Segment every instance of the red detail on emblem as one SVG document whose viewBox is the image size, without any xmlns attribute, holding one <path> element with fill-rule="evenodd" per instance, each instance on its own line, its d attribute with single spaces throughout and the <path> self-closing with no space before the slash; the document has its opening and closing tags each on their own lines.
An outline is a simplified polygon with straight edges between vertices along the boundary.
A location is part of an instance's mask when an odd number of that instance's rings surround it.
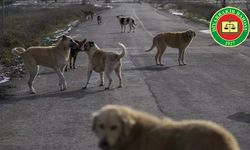
<svg viewBox="0 0 250 150">
<path fill-rule="evenodd" d="M 227 15 L 223 15 L 218 21 L 216 26 L 218 34 L 220 35 L 220 37 L 226 40 L 234 40 L 238 38 L 241 34 L 243 30 L 243 24 L 241 18 L 233 14 L 225 14 Z"/>
</svg>

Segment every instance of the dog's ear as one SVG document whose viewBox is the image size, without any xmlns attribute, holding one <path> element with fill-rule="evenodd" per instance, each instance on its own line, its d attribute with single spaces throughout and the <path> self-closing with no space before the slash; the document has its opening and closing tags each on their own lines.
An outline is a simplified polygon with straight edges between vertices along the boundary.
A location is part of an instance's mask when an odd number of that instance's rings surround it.
<svg viewBox="0 0 250 150">
<path fill-rule="evenodd" d="M 94 42 L 90 41 L 89 43 L 90 47 L 94 47 Z"/>
<path fill-rule="evenodd" d="M 68 37 L 65 35 L 64 35 L 62 36 L 62 40 L 64 40 Z"/>
<path fill-rule="evenodd" d="M 83 41 L 82 39 L 82 43 L 85 44 L 87 40 L 88 39 L 84 39 Z"/>
<path fill-rule="evenodd" d="M 99 115 L 99 112 L 96 112 L 92 114 L 92 131 L 95 131 L 96 129 L 97 123 L 97 119 Z"/>
<path fill-rule="evenodd" d="M 119 113 L 120 115 L 123 126 L 123 131 L 125 135 L 125 136 L 129 136 L 130 132 L 132 128 L 136 123 L 136 122 L 132 117 L 127 114 L 123 113 Z"/>
</svg>

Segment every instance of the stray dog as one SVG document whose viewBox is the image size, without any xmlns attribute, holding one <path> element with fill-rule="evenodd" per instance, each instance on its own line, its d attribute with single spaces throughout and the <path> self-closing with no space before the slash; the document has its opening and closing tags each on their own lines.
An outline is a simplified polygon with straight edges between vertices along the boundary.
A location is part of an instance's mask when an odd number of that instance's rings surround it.
<svg viewBox="0 0 250 150">
<path fill-rule="evenodd" d="M 89 16 L 91 20 L 93 20 L 94 14 L 94 12 L 93 11 L 82 11 L 84 15 L 85 19 L 86 19 L 88 20 Z"/>
<path fill-rule="evenodd" d="M 97 112 L 93 113 L 93 118 L 92 129 L 98 137 L 99 141 L 98 146 L 103 150 L 240 150 L 237 142 L 233 135 L 228 131 L 222 127 L 217 124 L 210 121 L 200 120 L 192 120 L 176 121 L 169 118 L 162 119 L 149 114 L 132 109 L 124 106 L 112 105 L 107 105 Z"/>
<path fill-rule="evenodd" d="M 157 47 L 157 52 L 155 56 L 155 61 L 157 66 L 158 65 L 163 66 L 161 59 L 162 56 L 165 51 L 166 47 L 178 48 L 179 50 L 179 56 L 178 61 L 180 66 L 182 65 L 186 65 L 185 60 L 184 62 L 185 57 L 185 53 L 186 49 L 189 45 L 193 39 L 196 35 L 196 33 L 192 30 L 186 30 L 188 31 L 180 32 L 167 33 L 163 33 L 156 35 L 153 39 L 153 43 L 150 49 L 145 51 L 147 52 L 151 51 L 155 47 Z M 159 59 L 159 64 L 158 62 Z"/>
<path fill-rule="evenodd" d="M 119 22 L 121 26 L 121 32 L 126 32 L 126 26 L 129 25 L 130 29 L 128 32 L 128 33 L 132 31 L 135 32 L 135 28 L 136 24 L 134 19 L 131 17 L 121 15 L 117 15 L 119 16 L 116 16 L 119 21 Z"/>
<path fill-rule="evenodd" d="M 102 18 L 99 14 L 97 17 L 97 23 L 100 24 L 102 23 Z"/>
<path fill-rule="evenodd" d="M 66 90 L 66 82 L 63 73 L 64 73 L 64 69 L 67 64 L 69 57 L 70 52 L 70 48 L 74 48 L 78 45 L 71 37 L 63 35 L 55 46 L 38 46 L 30 47 L 27 49 L 21 48 L 23 47 L 18 47 L 14 48 L 11 50 L 13 54 L 17 55 L 22 57 L 25 66 L 30 75 L 30 77 L 28 81 L 28 85 L 30 90 L 31 95 L 37 93 L 33 87 L 33 83 L 39 71 L 39 67 L 40 65 L 54 69 L 57 74 L 59 77 L 59 86 L 61 91 Z"/>
<path fill-rule="evenodd" d="M 87 80 L 86 85 L 82 88 L 85 89 L 86 89 L 88 84 L 93 70 L 98 73 L 100 74 L 101 83 L 100 86 L 103 86 L 104 84 L 104 78 L 103 74 L 104 72 L 109 81 L 109 83 L 107 87 L 104 89 L 109 89 L 112 82 L 111 74 L 114 70 L 119 79 L 119 84 L 118 88 L 120 88 L 123 86 L 121 72 L 122 61 L 122 57 L 124 57 L 126 53 L 126 48 L 122 43 L 118 43 L 122 48 L 122 52 L 123 53 L 119 54 L 112 52 L 106 52 L 100 49 L 94 42 L 90 41 L 89 41 L 84 44 L 84 51 L 87 53 L 89 61 L 88 67 Z"/>
<path fill-rule="evenodd" d="M 70 49 L 70 54 L 69 63 L 70 61 L 69 68 L 72 69 L 76 69 L 76 68 L 75 64 L 78 53 L 78 52 L 82 50 L 82 47 L 86 41 L 86 39 L 82 41 L 75 40 L 75 41 L 78 45 L 79 46 Z M 67 71 L 68 67 L 69 66 L 66 66 L 65 71 Z"/>
</svg>

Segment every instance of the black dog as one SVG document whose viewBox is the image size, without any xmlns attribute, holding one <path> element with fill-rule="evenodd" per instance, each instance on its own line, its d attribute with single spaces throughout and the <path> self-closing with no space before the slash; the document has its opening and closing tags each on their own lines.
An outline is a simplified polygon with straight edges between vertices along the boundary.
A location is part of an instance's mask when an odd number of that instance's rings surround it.
<svg viewBox="0 0 250 150">
<path fill-rule="evenodd" d="M 100 24 L 102 23 L 102 17 L 98 15 L 97 18 L 97 23 Z"/>
<path fill-rule="evenodd" d="M 70 56 L 69 60 L 70 64 L 69 65 L 70 69 L 76 69 L 76 68 L 75 64 L 78 53 L 78 52 L 82 50 L 83 49 L 81 49 L 84 44 L 86 41 L 86 39 L 82 40 L 84 41 L 80 41 L 76 40 L 74 41 L 78 44 L 77 47 L 71 48 L 70 52 Z M 66 72 L 68 69 L 68 64 L 65 69 Z"/>
</svg>

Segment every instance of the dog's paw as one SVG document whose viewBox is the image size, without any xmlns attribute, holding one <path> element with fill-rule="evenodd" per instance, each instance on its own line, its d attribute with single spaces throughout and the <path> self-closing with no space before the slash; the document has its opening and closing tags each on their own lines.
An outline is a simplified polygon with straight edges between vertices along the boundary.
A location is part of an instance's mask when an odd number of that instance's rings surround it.
<svg viewBox="0 0 250 150">
<path fill-rule="evenodd" d="M 30 94 L 36 94 L 36 91 L 30 91 Z"/>
<path fill-rule="evenodd" d="M 164 64 L 159 64 L 159 66 L 164 66 Z"/>
<path fill-rule="evenodd" d="M 85 86 L 81 89 L 87 89 L 87 86 Z"/>
<path fill-rule="evenodd" d="M 61 88 L 60 91 L 65 91 L 67 89 L 65 88 Z"/>
<path fill-rule="evenodd" d="M 104 84 L 102 83 L 98 86 L 104 86 Z"/>
<path fill-rule="evenodd" d="M 122 88 L 123 86 L 124 85 L 120 85 L 116 88 Z"/>
<path fill-rule="evenodd" d="M 105 90 L 109 90 L 110 88 L 111 87 L 106 87 Z"/>
</svg>

